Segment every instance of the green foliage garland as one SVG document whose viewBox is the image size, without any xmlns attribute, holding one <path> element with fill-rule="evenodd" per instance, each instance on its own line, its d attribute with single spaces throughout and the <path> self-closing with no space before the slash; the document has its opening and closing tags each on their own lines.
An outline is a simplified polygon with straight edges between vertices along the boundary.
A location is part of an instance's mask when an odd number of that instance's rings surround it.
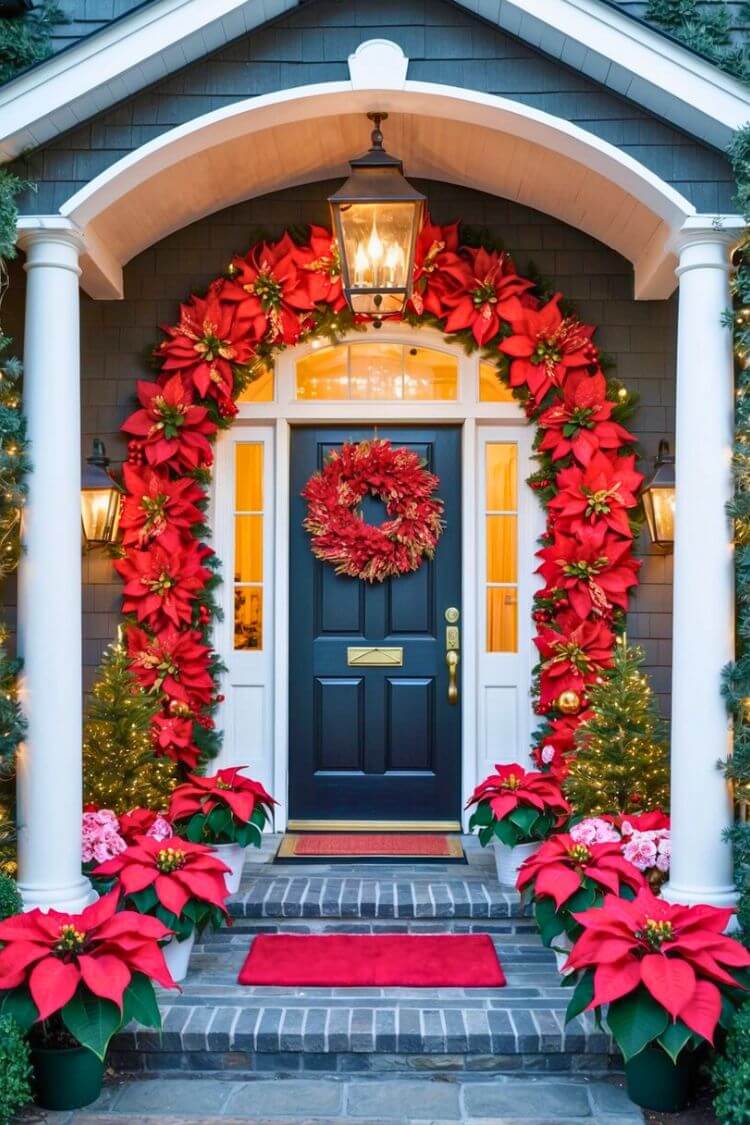
<svg viewBox="0 0 750 1125">
<path fill-rule="evenodd" d="M 750 61 L 747 44 L 736 40 L 732 33 L 732 15 L 726 3 L 706 3 L 699 0 L 649 0 L 645 15 L 646 20 L 656 25 L 689 48 L 704 56 L 725 72 L 746 81 L 750 78 Z M 750 20 L 750 4 L 744 3 L 740 12 L 741 19 Z"/>
<path fill-rule="evenodd" d="M 7 17 L 0 19 L 0 85 L 9 81 L 21 72 L 49 57 L 51 53 L 50 37 L 53 26 L 66 21 L 64 13 L 53 0 L 45 0 L 41 4 L 14 18 Z"/>
</svg>

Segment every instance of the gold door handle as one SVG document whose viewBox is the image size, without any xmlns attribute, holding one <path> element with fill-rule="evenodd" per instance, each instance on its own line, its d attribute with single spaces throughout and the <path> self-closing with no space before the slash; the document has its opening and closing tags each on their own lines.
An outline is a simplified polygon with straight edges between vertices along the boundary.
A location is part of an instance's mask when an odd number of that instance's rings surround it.
<svg viewBox="0 0 750 1125">
<path fill-rule="evenodd" d="M 453 705 L 457 704 L 459 695 L 457 673 L 459 661 L 459 653 L 455 650 L 450 650 L 446 652 L 446 661 L 448 668 L 448 700 L 449 704 Z"/>
</svg>

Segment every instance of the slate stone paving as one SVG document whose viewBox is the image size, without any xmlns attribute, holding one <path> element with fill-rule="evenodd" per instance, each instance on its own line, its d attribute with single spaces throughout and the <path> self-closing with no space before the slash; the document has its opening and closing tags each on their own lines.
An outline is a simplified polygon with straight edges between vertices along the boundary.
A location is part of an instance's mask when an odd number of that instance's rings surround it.
<svg viewBox="0 0 750 1125">
<path fill-rule="evenodd" d="M 556 1125 L 570 1121 L 597 1122 L 603 1125 L 643 1125 L 643 1115 L 628 1099 L 623 1090 L 613 1083 L 581 1078 L 523 1079 L 507 1077 L 450 1078 L 426 1077 L 417 1081 L 407 1078 L 281 1078 L 269 1076 L 252 1081 L 227 1081 L 216 1078 L 115 1080 L 108 1084 L 100 1100 L 89 1108 L 72 1113 L 49 1113 L 46 1118 L 50 1125 L 114 1125 L 125 1120 L 131 1125 L 208 1125 L 212 1122 L 230 1125 L 244 1121 L 265 1122 L 269 1125 L 310 1125 L 331 1122 L 335 1125 L 444 1125 L 458 1121 L 480 1125 Z"/>
</svg>

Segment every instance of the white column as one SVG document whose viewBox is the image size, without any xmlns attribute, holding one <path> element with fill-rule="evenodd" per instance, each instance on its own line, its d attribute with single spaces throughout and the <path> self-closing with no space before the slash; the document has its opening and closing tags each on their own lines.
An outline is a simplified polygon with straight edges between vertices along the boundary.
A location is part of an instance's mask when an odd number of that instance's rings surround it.
<svg viewBox="0 0 750 1125">
<path fill-rule="evenodd" d="M 26 253 L 27 288 L 24 354 L 24 403 L 31 446 L 32 474 L 23 530 L 24 550 L 19 573 L 18 614 L 19 653 L 23 659 L 22 698 L 28 721 L 28 736 L 20 752 L 17 775 L 19 884 L 26 908 L 38 907 L 77 912 L 95 897 L 88 880 L 81 875 L 82 739 L 82 640 L 81 636 L 80 393 L 79 256 L 84 247 L 80 234 L 68 220 L 45 220 L 49 229 L 25 230 L 18 241 Z"/>
<path fill-rule="evenodd" d="M 667 900 L 688 904 L 705 903 L 722 907 L 734 903 L 731 848 L 721 837 L 733 817 L 729 788 L 717 762 L 727 757 L 731 748 L 730 721 L 720 691 L 721 670 L 734 656 L 734 588 L 732 531 L 725 507 L 732 494 L 731 453 L 733 438 L 734 379 L 731 330 L 722 323 L 722 314 L 730 305 L 729 280 L 731 234 L 712 227 L 710 217 L 688 219 L 677 241 L 679 295 L 676 394 L 676 508 L 674 556 L 671 784 L 672 860 L 669 882 L 662 891 Z"/>
</svg>

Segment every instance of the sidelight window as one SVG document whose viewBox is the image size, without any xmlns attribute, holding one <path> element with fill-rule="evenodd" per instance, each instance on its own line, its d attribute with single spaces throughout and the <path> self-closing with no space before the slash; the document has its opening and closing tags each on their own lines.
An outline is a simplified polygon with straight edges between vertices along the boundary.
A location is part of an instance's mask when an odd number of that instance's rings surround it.
<svg viewBox="0 0 750 1125">
<path fill-rule="evenodd" d="M 488 652 L 517 652 L 518 646 L 518 449 L 514 442 L 488 442 L 485 447 L 485 504 L 486 566 L 486 613 L 487 625 L 486 648 Z"/>
<path fill-rule="evenodd" d="M 263 649 L 263 588 L 264 490 L 263 470 L 264 466 L 264 448 L 261 442 L 246 442 L 235 445 L 234 560 L 234 649 Z"/>
</svg>

